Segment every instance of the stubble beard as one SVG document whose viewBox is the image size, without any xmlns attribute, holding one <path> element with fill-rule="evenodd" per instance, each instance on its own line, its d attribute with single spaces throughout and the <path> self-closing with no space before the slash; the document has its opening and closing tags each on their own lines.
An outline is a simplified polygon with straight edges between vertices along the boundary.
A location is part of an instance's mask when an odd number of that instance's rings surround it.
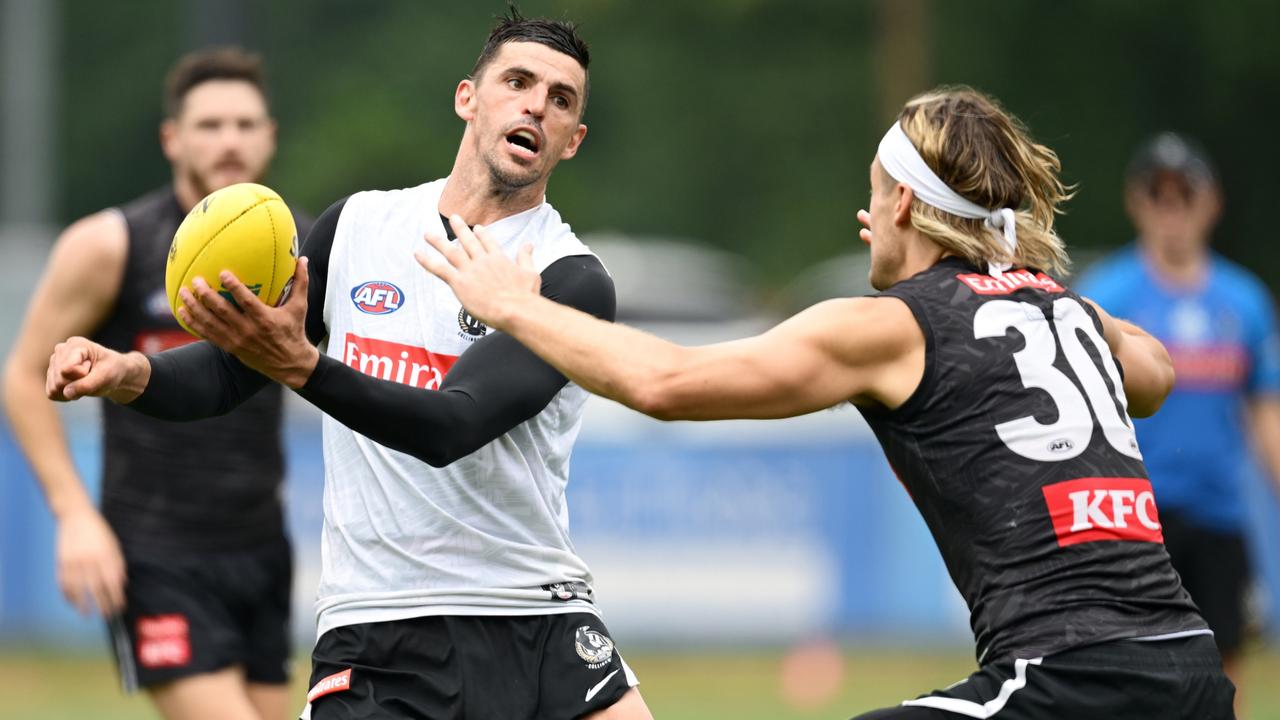
<svg viewBox="0 0 1280 720">
<path fill-rule="evenodd" d="M 188 181 L 199 197 L 203 198 L 215 191 L 229 185 L 225 184 L 214 187 L 215 183 L 208 178 L 213 175 L 213 171 L 204 175 L 189 164 L 185 169 L 184 173 Z M 256 173 L 248 173 L 248 179 L 236 182 L 260 182 L 265 173 L 266 167 Z"/>
<path fill-rule="evenodd" d="M 486 154 L 485 161 L 489 176 L 490 193 L 494 196 L 503 199 L 510 198 L 526 188 L 537 183 L 541 176 L 537 170 L 532 168 L 525 172 L 520 173 L 512 172 L 502 167 L 500 160 L 494 153 Z"/>
</svg>

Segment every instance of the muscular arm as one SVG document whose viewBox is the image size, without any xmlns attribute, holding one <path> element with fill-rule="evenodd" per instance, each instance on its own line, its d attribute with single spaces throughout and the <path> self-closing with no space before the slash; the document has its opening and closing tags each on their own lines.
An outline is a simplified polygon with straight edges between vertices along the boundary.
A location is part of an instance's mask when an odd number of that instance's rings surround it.
<svg viewBox="0 0 1280 720">
<path fill-rule="evenodd" d="M 540 412 L 568 382 L 563 375 L 506 334 L 494 333 L 474 343 L 450 370 L 440 390 L 426 390 L 369 377 L 327 356 L 322 358 L 308 381 L 298 393 L 344 425 L 390 448 L 407 453 L 440 468 L 471 453 Z M 576 256 L 558 260 L 543 273 L 542 292 L 550 306 L 576 308 L 591 317 L 612 320 L 615 306 L 613 284 L 597 259 L 589 256 Z"/>
<path fill-rule="evenodd" d="M 124 220 L 118 213 L 107 211 L 86 218 L 69 227 L 56 242 L 43 275 L 36 288 L 22 326 L 4 368 L 3 389 L 4 403 L 16 439 L 42 488 L 57 525 L 56 555 L 58 581 L 64 595 L 85 614 L 95 607 L 102 613 L 112 613 L 122 606 L 125 568 L 116 538 L 95 507 L 74 466 L 56 408 L 45 395 L 46 369 L 55 344 L 74 334 L 91 334 L 99 327 L 116 301 L 126 262 L 128 239 Z"/>
<path fill-rule="evenodd" d="M 924 374 L 925 339 L 908 306 L 900 300 L 888 297 L 833 300 L 816 305 L 760 336 L 702 347 L 682 347 L 632 328 L 602 322 L 574 309 L 552 303 L 532 291 L 537 277 L 525 247 L 514 264 L 482 230 L 473 234 L 456 215 L 450 222 L 459 239 L 455 245 L 428 234 L 428 243 L 435 252 L 419 251 L 415 258 L 428 271 L 446 281 L 473 316 L 508 333 L 582 387 L 660 419 L 776 418 L 800 415 L 847 401 L 897 408 L 914 392 Z"/>
<path fill-rule="evenodd" d="M 1097 313 L 1103 325 L 1104 337 L 1113 355 L 1124 369 L 1124 389 L 1128 404 L 1129 416 L 1140 418 L 1151 416 L 1158 410 L 1173 387 L 1175 379 L 1172 361 L 1167 351 L 1159 341 L 1134 324 L 1114 318 L 1091 300 L 1087 300 Z"/>
<path fill-rule="evenodd" d="M 473 316 L 516 337 L 521 343 L 586 389 L 660 419 L 778 418 L 803 414 L 847 401 L 897 408 L 917 389 L 924 372 L 925 339 L 907 304 L 892 297 L 844 299 L 820 303 L 757 337 L 702 347 L 682 347 L 635 329 L 601 322 L 584 313 L 550 302 L 533 292 L 536 279 L 527 247 L 513 264 L 483 230 L 473 234 L 456 215 L 450 221 L 459 238 L 457 245 L 428 234 L 428 243 L 435 252 L 419 251 L 415 258 L 428 271 L 446 281 Z"/>
<path fill-rule="evenodd" d="M 580 313 L 533 299 L 515 306 L 504 325 L 511 334 L 585 388 L 659 419 L 708 420 L 738 418 L 780 418 L 804 414 L 848 401 L 897 407 L 912 394 L 924 371 L 924 337 L 906 305 L 894 298 L 856 298 L 822 302 L 756 337 L 699 347 L 679 346 L 633 328 L 602 324 Z"/>
<path fill-rule="evenodd" d="M 54 345 L 70 336 L 93 334 L 114 305 L 124 271 L 128 241 L 124 219 L 117 213 L 109 211 L 90 216 L 69 227 L 56 242 L 44 273 L 35 290 L 23 324 L 9 356 L 4 373 L 4 402 L 16 438 L 41 484 L 53 515 L 60 516 L 69 510 L 93 506 L 75 470 L 56 408 L 44 395 L 45 375 Z"/>
</svg>

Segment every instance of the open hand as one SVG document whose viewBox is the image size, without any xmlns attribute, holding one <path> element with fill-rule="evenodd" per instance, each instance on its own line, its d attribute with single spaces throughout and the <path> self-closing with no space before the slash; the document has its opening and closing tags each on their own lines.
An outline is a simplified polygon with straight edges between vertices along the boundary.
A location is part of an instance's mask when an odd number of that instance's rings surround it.
<svg viewBox="0 0 1280 720">
<path fill-rule="evenodd" d="M 452 215 L 449 220 L 457 238 L 457 243 L 431 233 L 426 236 L 427 243 L 437 251 L 438 255 L 419 250 L 415 252 L 415 259 L 425 269 L 448 283 L 462 304 L 473 317 L 491 327 L 503 329 L 509 313 L 516 304 L 539 295 L 541 284 L 540 276 L 534 269 L 531 246 L 526 244 L 520 248 L 516 262 L 512 262 L 482 226 L 469 229 L 459 215 Z"/>
<path fill-rule="evenodd" d="M 318 362 L 319 353 L 306 337 L 305 324 L 309 281 L 306 258 L 299 258 L 294 274 L 292 288 L 285 303 L 278 307 L 269 307 L 228 270 L 220 273 L 219 280 L 234 299 L 234 305 L 212 289 L 204 279 L 198 277 L 192 280 L 193 291 L 183 287 L 179 292 L 184 304 L 178 311 L 183 322 L 211 343 L 231 353 L 251 368 L 295 390 L 305 384 Z"/>
</svg>

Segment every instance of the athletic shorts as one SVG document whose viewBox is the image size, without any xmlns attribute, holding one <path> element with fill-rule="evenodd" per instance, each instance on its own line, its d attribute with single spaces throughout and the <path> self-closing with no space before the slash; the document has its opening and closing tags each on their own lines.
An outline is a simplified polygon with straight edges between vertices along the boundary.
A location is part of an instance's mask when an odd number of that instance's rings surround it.
<svg viewBox="0 0 1280 720">
<path fill-rule="evenodd" d="M 1248 555 L 1245 538 L 1240 533 L 1224 533 L 1193 524 L 1177 512 L 1161 510 L 1160 517 L 1164 541 L 1174 567 L 1205 620 L 1214 633 L 1220 652 L 1227 656 L 1238 652 L 1243 642 L 1245 623 L 1245 600 L 1249 579 Z"/>
<path fill-rule="evenodd" d="M 610 707 L 639 682 L 619 654 L 602 620 L 591 613 L 523 616 L 433 616 L 338 627 L 321 635 L 315 647 L 308 703 L 301 716 L 303 720 L 378 718 L 449 720 L 570 720 Z"/>
<path fill-rule="evenodd" d="M 1235 689 L 1222 670 L 1221 659 L 1210 635 L 1155 641 L 1123 640 L 1075 649 L 1042 658 L 1009 660 L 992 663 L 957 684 L 894 707 L 857 716 L 856 720 L 958 720 L 962 718 L 993 718 L 997 720 L 1227 720 L 1235 718 L 1232 707 Z"/>
<path fill-rule="evenodd" d="M 126 692 L 234 666 L 241 666 L 249 683 L 287 684 L 290 655 L 290 596 L 292 557 L 288 542 L 284 540 L 248 550 L 171 555 L 161 558 L 126 550 L 126 607 L 122 614 L 108 621 L 113 653 Z"/>
</svg>

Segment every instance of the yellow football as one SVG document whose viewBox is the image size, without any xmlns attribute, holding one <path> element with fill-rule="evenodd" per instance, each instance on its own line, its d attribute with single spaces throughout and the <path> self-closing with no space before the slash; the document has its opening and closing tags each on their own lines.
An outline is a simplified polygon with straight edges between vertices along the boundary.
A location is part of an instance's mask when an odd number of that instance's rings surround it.
<svg viewBox="0 0 1280 720">
<path fill-rule="evenodd" d="M 171 245 L 166 268 L 166 290 L 171 310 L 185 330 L 198 335 L 179 318 L 177 310 L 184 305 L 178 293 L 181 287 L 192 289 L 191 280 L 198 275 L 230 301 L 232 296 L 219 280 L 220 271 L 229 270 L 266 304 L 274 306 L 284 301 L 294 273 L 298 254 L 298 239 L 293 216 L 279 195 L 267 187 L 252 183 L 239 183 L 213 192 L 192 208 L 177 230 Z"/>
</svg>

